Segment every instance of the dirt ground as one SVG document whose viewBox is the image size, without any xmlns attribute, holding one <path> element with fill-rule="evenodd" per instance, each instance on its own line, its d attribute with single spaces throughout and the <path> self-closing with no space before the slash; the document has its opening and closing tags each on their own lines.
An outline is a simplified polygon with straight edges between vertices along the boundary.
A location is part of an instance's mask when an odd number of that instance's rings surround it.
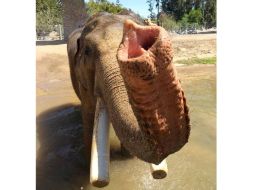
<svg viewBox="0 0 254 190">
<path fill-rule="evenodd" d="M 216 56 L 216 34 L 198 34 L 194 35 L 180 35 L 172 36 L 172 42 L 174 50 L 174 55 L 175 53 L 174 59 L 175 61 L 185 59 L 197 57 L 198 58 L 203 58 L 212 57 Z"/>
</svg>

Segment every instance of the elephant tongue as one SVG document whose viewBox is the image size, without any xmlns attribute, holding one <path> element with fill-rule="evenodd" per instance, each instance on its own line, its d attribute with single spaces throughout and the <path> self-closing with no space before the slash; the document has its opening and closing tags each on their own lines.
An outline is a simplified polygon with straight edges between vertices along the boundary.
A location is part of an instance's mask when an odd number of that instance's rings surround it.
<svg viewBox="0 0 254 190">
<path fill-rule="evenodd" d="M 139 40 L 140 40 L 137 35 L 136 31 L 135 31 L 131 29 L 130 29 L 127 34 L 126 36 L 125 43 L 126 41 L 126 46 L 128 46 L 128 55 L 127 53 L 129 59 L 130 58 L 134 58 L 139 56 L 143 54 L 144 52 L 144 50 L 142 46 L 141 45 Z"/>
<path fill-rule="evenodd" d="M 189 125 L 188 108 L 186 104 L 184 95 L 181 86 L 177 77 L 175 68 L 172 62 L 173 56 L 171 42 L 167 33 L 163 28 L 156 26 L 140 26 L 129 20 L 124 23 L 123 38 L 117 53 L 117 57 L 122 75 L 125 83 L 131 105 L 136 116 L 141 130 L 152 139 L 152 143 L 157 147 L 156 154 L 164 155 L 164 157 L 179 150 L 188 140 L 190 130 Z"/>
</svg>

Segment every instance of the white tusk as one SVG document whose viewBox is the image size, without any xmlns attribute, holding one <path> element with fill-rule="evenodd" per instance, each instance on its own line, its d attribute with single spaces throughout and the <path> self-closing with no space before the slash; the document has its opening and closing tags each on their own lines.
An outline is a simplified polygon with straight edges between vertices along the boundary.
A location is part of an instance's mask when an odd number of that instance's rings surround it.
<svg viewBox="0 0 254 190">
<path fill-rule="evenodd" d="M 161 163 L 157 165 L 153 164 L 150 164 L 150 170 L 152 175 L 154 179 L 161 179 L 166 177 L 168 172 L 167 163 L 165 158 Z"/>
<path fill-rule="evenodd" d="M 109 184 L 109 130 L 109 120 L 107 111 L 101 99 L 97 97 L 97 101 L 95 114 L 94 125 L 92 141 L 91 154 L 90 176 L 90 183 L 95 186 L 98 187 L 103 187 Z"/>
</svg>

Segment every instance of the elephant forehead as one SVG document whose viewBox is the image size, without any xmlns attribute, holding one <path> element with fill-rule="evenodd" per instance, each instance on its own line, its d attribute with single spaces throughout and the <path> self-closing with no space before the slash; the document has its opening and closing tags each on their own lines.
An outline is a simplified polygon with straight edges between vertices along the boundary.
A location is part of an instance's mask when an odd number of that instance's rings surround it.
<svg viewBox="0 0 254 190">
<path fill-rule="evenodd" d="M 124 15 L 120 15 L 104 14 L 104 13 L 93 17 L 89 20 L 88 21 L 83 30 L 82 35 L 85 43 L 89 44 L 96 47 L 96 48 L 100 49 L 99 52 L 105 51 L 109 51 L 109 49 L 113 49 L 111 50 L 117 49 L 121 41 L 123 33 L 123 24 L 126 19 L 134 19 L 130 16 Z"/>
<path fill-rule="evenodd" d="M 122 29 L 122 23 L 117 23 L 113 25 L 110 25 L 107 27 L 100 30 L 99 29 L 87 34 L 84 39 L 84 42 L 88 44 L 90 43 L 92 45 L 93 43 L 93 47 L 98 49 L 101 53 L 106 51 L 107 52 L 113 50 L 116 52 L 117 49 L 121 41 L 123 32 Z"/>
</svg>

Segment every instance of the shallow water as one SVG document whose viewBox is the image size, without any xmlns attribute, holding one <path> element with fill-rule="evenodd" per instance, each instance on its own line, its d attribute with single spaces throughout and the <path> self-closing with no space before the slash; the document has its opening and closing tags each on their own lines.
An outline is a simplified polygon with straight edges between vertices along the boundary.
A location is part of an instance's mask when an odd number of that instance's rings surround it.
<svg viewBox="0 0 254 190">
<path fill-rule="evenodd" d="M 215 66 L 207 66 L 185 66 L 177 68 L 185 93 L 190 110 L 190 116 L 192 127 L 189 142 L 178 152 L 172 155 L 167 158 L 168 168 L 168 176 L 160 180 L 154 180 L 150 173 L 149 164 L 134 158 L 129 158 L 121 155 L 119 142 L 114 133 L 113 128 L 110 129 L 111 158 L 110 167 L 110 184 L 103 189 L 128 190 L 136 189 L 145 190 L 169 190 L 173 189 L 194 190 L 208 190 L 216 189 L 216 70 Z M 84 189 L 91 190 L 96 188 L 90 185 L 88 172 L 84 168 L 82 137 L 83 128 L 77 99 L 71 87 L 70 81 L 66 80 L 51 80 L 51 82 L 41 82 L 37 83 L 37 181 L 37 189 L 52 189 L 57 190 Z"/>
</svg>

